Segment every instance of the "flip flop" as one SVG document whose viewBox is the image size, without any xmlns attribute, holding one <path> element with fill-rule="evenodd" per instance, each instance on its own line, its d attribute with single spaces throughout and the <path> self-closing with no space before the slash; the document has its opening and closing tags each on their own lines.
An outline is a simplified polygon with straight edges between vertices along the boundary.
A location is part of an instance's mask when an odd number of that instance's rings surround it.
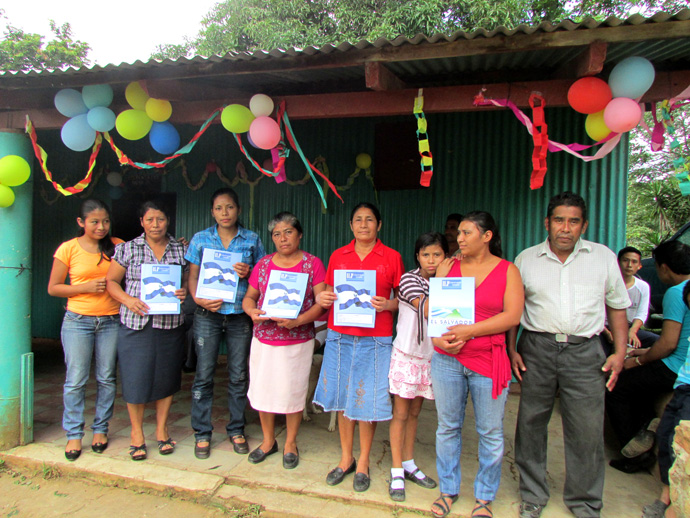
<svg viewBox="0 0 690 518">
<path fill-rule="evenodd" d="M 168 455 L 173 453 L 175 448 L 176 443 L 173 439 L 169 437 L 166 441 L 158 440 L 158 447 L 160 455 Z"/>
<path fill-rule="evenodd" d="M 147 448 L 145 443 L 139 446 L 130 445 L 129 450 L 129 454 L 133 461 L 138 461 L 145 460 L 147 457 Z M 143 453 L 136 453 L 141 452 Z"/>
</svg>

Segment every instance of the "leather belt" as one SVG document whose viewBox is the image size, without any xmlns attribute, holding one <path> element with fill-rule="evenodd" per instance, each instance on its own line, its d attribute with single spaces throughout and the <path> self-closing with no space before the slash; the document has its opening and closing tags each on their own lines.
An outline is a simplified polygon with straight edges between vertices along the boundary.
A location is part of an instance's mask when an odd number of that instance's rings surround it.
<svg viewBox="0 0 690 518">
<path fill-rule="evenodd" d="M 587 337 L 573 335 L 569 335 L 561 333 L 556 334 L 544 332 L 532 332 L 545 337 L 558 343 L 581 344 L 589 340 L 589 338 Z"/>
</svg>

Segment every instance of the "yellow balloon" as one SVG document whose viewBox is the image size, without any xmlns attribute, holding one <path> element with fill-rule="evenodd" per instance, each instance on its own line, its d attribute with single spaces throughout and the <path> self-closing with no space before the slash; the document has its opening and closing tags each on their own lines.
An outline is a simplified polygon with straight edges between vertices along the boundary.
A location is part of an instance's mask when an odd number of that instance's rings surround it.
<svg viewBox="0 0 690 518">
<path fill-rule="evenodd" d="M 151 128 L 153 123 L 152 119 L 144 111 L 132 109 L 121 112 L 116 119 L 116 128 L 119 134 L 124 138 L 130 140 L 138 140 L 147 135 Z"/>
<path fill-rule="evenodd" d="M 370 155 L 365 153 L 361 153 L 357 155 L 356 160 L 356 164 L 358 168 L 363 169 L 367 169 L 371 166 L 372 162 L 372 159 Z"/>
<path fill-rule="evenodd" d="M 149 98 L 145 106 L 146 113 L 153 121 L 160 122 L 168 121 L 172 113 L 172 108 L 171 104 L 168 100 Z"/>
<path fill-rule="evenodd" d="M 600 141 L 607 137 L 612 132 L 606 125 L 604 121 L 604 110 L 601 111 L 588 115 L 585 122 L 585 130 L 589 137 L 595 141 Z"/>
<path fill-rule="evenodd" d="M 0 184 L 7 186 L 18 186 L 26 182 L 29 178 L 31 170 L 28 162 L 21 157 L 16 155 L 8 155 L 0 159 Z"/>
<path fill-rule="evenodd" d="M 135 109 L 144 111 L 149 97 L 139 82 L 132 82 L 126 87 L 125 94 L 126 99 L 130 106 Z"/>
<path fill-rule="evenodd" d="M 10 206 L 14 203 L 15 197 L 14 193 L 11 188 L 5 185 L 0 185 L 0 207 L 5 208 Z"/>
<path fill-rule="evenodd" d="M 251 124 L 254 121 L 255 117 L 247 107 L 237 104 L 231 104 L 223 109 L 221 116 L 221 123 L 225 129 L 233 133 L 244 133 L 248 131 Z"/>
</svg>

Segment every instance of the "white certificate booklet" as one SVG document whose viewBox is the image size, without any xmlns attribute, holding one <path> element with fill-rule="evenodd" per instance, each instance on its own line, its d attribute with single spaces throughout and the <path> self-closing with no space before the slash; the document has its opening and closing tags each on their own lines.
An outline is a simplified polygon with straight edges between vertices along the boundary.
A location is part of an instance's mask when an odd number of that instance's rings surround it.
<svg viewBox="0 0 690 518">
<path fill-rule="evenodd" d="M 236 298 L 237 288 L 239 280 L 239 276 L 234 270 L 234 264 L 242 261 L 242 254 L 238 253 L 222 251 L 204 248 L 196 291 L 196 297 L 213 300 L 220 299 L 226 302 L 234 303 Z"/>
<path fill-rule="evenodd" d="M 376 270 L 334 270 L 334 290 L 338 297 L 337 301 L 333 304 L 334 318 L 334 325 L 339 326 L 374 328 L 376 311 L 370 300 L 376 295 Z"/>
<path fill-rule="evenodd" d="M 140 299 L 149 306 L 148 315 L 167 314 L 179 314 L 181 301 L 175 296 L 175 291 L 181 288 L 181 275 L 182 271 L 180 265 L 148 264 L 142 264 L 141 269 L 141 282 Z"/>
<path fill-rule="evenodd" d="M 447 332 L 449 326 L 474 324 L 475 318 L 475 279 L 471 277 L 448 277 L 446 278 L 430 278 L 430 284 L 429 303 L 428 336 L 433 337 L 440 337 Z"/>
<path fill-rule="evenodd" d="M 267 290 L 260 309 L 267 313 L 262 316 L 292 319 L 297 318 L 302 307 L 308 281 L 309 275 L 305 273 L 291 272 L 287 272 L 273 269 L 270 273 L 269 279 L 267 285 Z"/>
</svg>

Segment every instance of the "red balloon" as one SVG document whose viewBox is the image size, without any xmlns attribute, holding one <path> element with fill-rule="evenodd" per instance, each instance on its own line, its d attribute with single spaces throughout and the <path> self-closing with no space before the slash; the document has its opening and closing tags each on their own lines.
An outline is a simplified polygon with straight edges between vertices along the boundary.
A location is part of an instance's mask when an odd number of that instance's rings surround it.
<svg viewBox="0 0 690 518">
<path fill-rule="evenodd" d="M 596 113 L 604 109 L 612 98 L 611 90 L 608 84 L 604 81 L 595 77 L 584 77 L 572 84 L 568 91 L 568 101 L 571 107 L 576 111 L 580 113 L 589 114 Z"/>
</svg>

